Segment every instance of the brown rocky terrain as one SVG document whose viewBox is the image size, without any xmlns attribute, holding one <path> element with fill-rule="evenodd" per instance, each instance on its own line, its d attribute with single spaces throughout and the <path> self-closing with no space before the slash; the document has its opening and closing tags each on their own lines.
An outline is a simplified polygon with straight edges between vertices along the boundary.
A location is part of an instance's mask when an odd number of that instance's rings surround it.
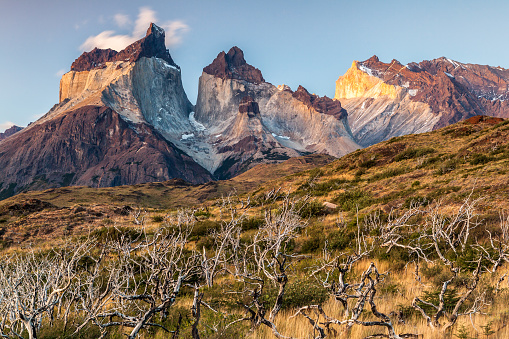
<svg viewBox="0 0 509 339">
<path fill-rule="evenodd" d="M 0 197 L 4 198 L 15 193 L 29 189 L 41 189 L 72 185 L 81 185 L 97 187 L 115 186 L 153 181 L 163 181 L 178 177 L 193 183 L 201 183 L 211 180 L 209 173 L 167 140 L 151 126 L 147 124 L 133 124 L 125 121 L 120 115 L 109 108 L 97 106 L 84 106 L 52 120 L 39 124 L 23 133 L 16 134 L 0 144 Z"/>
<path fill-rule="evenodd" d="M 335 98 L 341 100 L 349 115 L 349 123 L 356 138 L 364 147 L 400 135 L 434 130 L 449 125 L 476 115 L 486 115 L 502 117 L 509 117 L 509 107 L 506 101 L 509 87 L 509 71 L 498 67 L 461 63 L 443 57 L 437 59 L 404 65 L 395 59 L 386 64 L 374 56 L 364 62 L 353 62 L 352 68 L 343 76 L 338 79 Z"/>
<path fill-rule="evenodd" d="M 96 48 L 89 52 L 84 53 L 71 64 L 71 71 L 89 71 L 93 69 L 105 68 L 107 62 L 123 61 L 124 62 L 135 62 L 144 57 L 156 57 L 166 61 L 171 65 L 176 66 L 169 52 L 165 46 L 165 32 L 155 24 L 151 24 L 148 29 L 145 37 L 128 46 L 123 50 L 119 52 L 109 49 L 100 49 Z"/>
<path fill-rule="evenodd" d="M 260 70 L 250 65 L 245 61 L 243 51 L 235 45 L 226 53 L 222 50 L 210 65 L 207 66 L 202 70 L 206 73 L 222 79 L 234 79 L 243 80 L 257 84 L 261 83 L 265 81 Z"/>
<path fill-rule="evenodd" d="M 1 141 L 14 134 L 22 130 L 24 128 L 14 125 L 4 131 L 3 133 L 0 133 L 0 141 Z"/>
<path fill-rule="evenodd" d="M 203 141 L 208 151 L 206 155 L 194 153 L 191 147 L 183 149 L 218 178 L 228 178 L 244 171 L 259 163 L 280 162 L 294 156 L 312 153 L 323 153 L 338 157 L 359 148 L 352 135 L 347 124 L 347 114 L 339 101 L 311 94 L 302 85 L 294 92 L 287 86 L 275 86 L 265 81 L 261 72 L 256 68 L 246 62 L 243 52 L 237 47 L 232 47 L 227 53 L 221 52 L 211 64 L 204 68 L 200 78 L 198 96 L 194 118 L 203 126 L 203 130 L 194 133 L 193 146 L 197 146 L 196 139 Z"/>
</svg>

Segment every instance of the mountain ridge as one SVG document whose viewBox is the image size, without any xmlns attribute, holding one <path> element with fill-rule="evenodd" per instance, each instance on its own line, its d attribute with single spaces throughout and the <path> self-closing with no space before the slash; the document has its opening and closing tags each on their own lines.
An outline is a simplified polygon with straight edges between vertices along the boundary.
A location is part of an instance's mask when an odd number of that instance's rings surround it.
<svg viewBox="0 0 509 339">
<path fill-rule="evenodd" d="M 263 163 L 278 163 L 297 156 L 320 153 L 341 157 L 356 150 L 402 135 L 428 132 L 480 114 L 509 117 L 509 71 L 499 67 L 465 64 L 442 57 L 436 59 L 403 65 L 395 59 L 386 64 L 374 56 L 364 61 L 354 61 L 350 69 L 336 81 L 335 98 L 311 94 L 301 85 L 294 91 L 286 85 L 275 86 L 265 80 L 261 70 L 247 63 L 243 51 L 235 45 L 227 52 L 223 51 L 202 71 L 196 105 L 189 101 L 182 85 L 181 71 L 164 45 L 165 31 L 151 23 L 145 37 L 119 51 L 95 49 L 85 52 L 72 63 L 70 71 L 63 75 L 60 83 L 59 102 L 46 115 L 18 133 L 16 138 L 7 138 L 0 145 L 0 161 L 4 167 L 0 174 L 2 194 L 13 194 L 21 190 L 68 185 L 116 185 L 182 178 L 194 183 L 231 178 Z M 110 139 L 111 143 L 100 151 L 112 158 L 111 165 L 99 167 L 74 154 L 90 152 L 87 142 L 76 144 L 64 139 L 66 135 L 76 138 L 97 118 L 97 109 L 116 122 L 94 132 Z M 64 121 L 66 116 L 80 116 L 72 131 L 64 133 L 55 128 L 59 140 L 44 139 L 44 143 L 74 145 L 66 149 L 56 145 L 52 154 L 46 152 L 42 144 L 32 149 L 26 140 L 42 140 L 38 136 L 59 121 Z M 45 154 L 49 159 L 68 158 L 73 160 L 62 165 L 34 156 L 31 161 L 20 155 L 14 140 L 25 140 L 23 146 L 34 154 Z M 131 152 L 132 148 L 123 146 L 127 139 L 142 150 L 147 143 L 152 155 L 126 158 L 126 154 L 108 153 L 110 148 Z M 134 169 L 125 164 L 140 164 L 154 158 L 155 167 L 151 164 Z M 11 159 L 17 159 L 21 170 L 21 174 L 15 174 L 15 164 Z M 104 171 L 120 171 L 121 176 L 105 175 Z M 82 137 L 91 138 L 94 131 L 88 130 Z M 91 178 L 106 178 L 98 183 Z"/>
</svg>

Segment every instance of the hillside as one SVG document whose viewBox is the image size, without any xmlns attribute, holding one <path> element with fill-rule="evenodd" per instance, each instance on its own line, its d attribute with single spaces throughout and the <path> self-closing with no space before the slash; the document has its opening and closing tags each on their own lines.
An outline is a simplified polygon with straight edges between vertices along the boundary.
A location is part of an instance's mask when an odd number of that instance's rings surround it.
<svg viewBox="0 0 509 339">
<path fill-rule="evenodd" d="M 160 267 L 165 264 L 170 252 L 179 258 L 175 265 L 188 265 L 189 270 L 177 271 L 195 284 L 181 287 L 173 280 L 169 281 L 179 292 L 167 318 L 154 316 L 151 323 L 141 328 L 144 338 L 161 338 L 166 335 L 160 327 L 181 331 L 181 338 L 196 338 L 196 330 L 202 337 L 275 338 L 282 334 L 303 339 L 315 330 L 322 334 L 315 338 L 338 337 L 367 338 L 392 330 L 406 338 L 450 338 L 467 333 L 496 333 L 497 337 L 508 336 L 506 303 L 509 295 L 505 282 L 505 262 L 509 256 L 507 213 L 509 206 L 507 195 L 509 152 L 509 120 L 478 116 L 432 132 L 394 138 L 335 160 L 328 156 L 313 155 L 291 159 L 280 164 L 262 164 L 230 180 L 192 185 L 179 180 L 110 188 L 71 187 L 24 193 L 5 200 L 0 204 L 1 247 L 14 256 L 41 250 L 41 257 L 50 248 L 59 249 L 57 258 L 65 258 L 66 248 L 91 243 L 86 259 L 96 263 L 100 271 L 88 270 L 81 273 L 101 290 L 105 274 L 119 283 L 105 289 L 112 304 L 133 315 L 114 314 L 112 319 L 131 319 L 122 327 L 100 328 L 93 322 L 85 321 L 84 338 L 97 337 L 101 328 L 109 339 L 142 320 L 128 306 L 132 301 L 126 291 L 134 294 L 142 287 L 150 294 L 162 277 Z M 45 321 L 42 327 L 45 334 L 68 333 L 61 323 Z M 141 281 L 131 264 L 145 271 L 152 284 L 122 285 L 125 280 Z M 262 321 L 249 327 L 250 318 L 241 318 L 247 309 Z M 214 262 L 222 267 L 214 281 L 207 275 Z M 420 314 L 433 314 L 435 305 L 439 309 L 430 324 Z M 340 319 L 360 319 L 351 329 Z M 100 249 L 116 254 L 104 261 Z M 79 315 L 85 311 L 64 297 Z M 472 327 L 462 311 L 473 313 Z M 200 317 L 194 305 L 203 298 Z M 378 326 L 365 326 L 365 321 L 379 321 Z M 313 311 L 320 326 L 308 317 Z M 266 308 L 272 307 L 270 318 Z"/>
<path fill-rule="evenodd" d="M 234 193 L 240 197 L 249 197 L 255 211 L 267 192 L 279 189 L 296 197 L 308 196 L 320 204 L 327 202 L 337 205 L 337 209 L 351 219 L 358 209 L 361 216 L 377 210 L 389 213 L 391 209 L 409 205 L 413 202 L 427 204 L 437 199 L 449 206 L 459 205 L 470 194 L 482 198 L 483 216 L 493 223 L 499 222 L 499 211 L 509 209 L 507 195 L 509 155 L 509 121 L 497 118 L 475 117 L 435 131 L 421 134 L 398 137 L 352 153 L 334 161 L 332 157 L 324 155 L 312 155 L 290 159 L 280 164 L 261 164 L 230 180 L 215 181 L 200 185 L 193 185 L 180 180 L 108 188 L 68 187 L 22 193 L 0 202 L 0 220 L 6 229 L 22 220 L 24 225 L 47 225 L 45 209 L 9 216 L 8 208 L 33 199 L 49 204 L 52 218 L 67 220 L 63 224 L 68 225 L 71 210 L 77 206 L 101 210 L 101 216 L 91 216 L 98 226 L 104 218 L 115 218 L 119 214 L 114 212 L 124 206 L 154 210 L 163 210 L 212 204 L 215 199 Z M 58 223 L 51 228 L 63 228 Z"/>
</svg>

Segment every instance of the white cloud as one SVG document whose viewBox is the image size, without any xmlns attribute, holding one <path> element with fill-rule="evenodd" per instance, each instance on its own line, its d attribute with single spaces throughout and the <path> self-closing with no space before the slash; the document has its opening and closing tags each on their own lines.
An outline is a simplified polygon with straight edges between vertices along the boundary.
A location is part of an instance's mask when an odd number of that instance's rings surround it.
<svg viewBox="0 0 509 339">
<path fill-rule="evenodd" d="M 176 21 L 171 21 L 164 24 L 162 26 L 166 33 L 165 42 L 167 46 L 174 46 L 179 45 L 182 41 L 182 35 L 189 31 L 189 26 L 183 21 L 178 20 Z"/>
<path fill-rule="evenodd" d="M 97 35 L 88 37 L 80 47 L 81 51 L 89 51 L 96 47 L 103 49 L 110 48 L 119 51 L 123 49 L 132 43 L 144 37 L 149 26 L 152 22 L 161 26 L 165 30 L 166 34 L 165 42 L 167 47 L 176 46 L 182 42 L 182 35 L 188 31 L 189 27 L 185 22 L 180 20 L 172 21 L 168 21 L 162 24 L 158 24 L 156 12 L 147 7 L 142 7 L 134 24 L 132 35 L 123 35 L 115 34 L 115 31 L 104 31 Z M 128 26 L 132 24 L 128 16 L 121 14 L 116 14 L 114 18 L 119 27 Z"/>
<path fill-rule="evenodd" d="M 147 28 L 149 27 L 150 23 L 157 23 L 156 12 L 147 7 L 142 7 L 139 12 L 138 17 L 135 23 L 133 34 L 132 33 L 133 38 L 139 39 L 145 36 Z"/>
<path fill-rule="evenodd" d="M 63 76 L 67 71 L 65 69 L 62 69 L 58 70 L 55 74 L 55 76 L 59 78 Z"/>
<path fill-rule="evenodd" d="M 114 17 L 114 19 L 118 27 L 123 28 L 130 26 L 131 22 L 131 21 L 128 15 L 117 13 Z"/>
<path fill-rule="evenodd" d="M 127 35 L 115 35 L 115 31 L 104 31 L 97 35 L 89 37 L 85 41 L 79 48 L 83 51 L 89 51 L 96 47 L 101 49 L 105 49 L 110 48 L 119 51 L 123 49 L 130 44 L 137 40 L 137 39 Z"/>
<path fill-rule="evenodd" d="M 11 127 L 16 124 L 9 121 L 2 123 L 0 123 L 0 133 L 4 132 L 7 129 Z"/>
</svg>

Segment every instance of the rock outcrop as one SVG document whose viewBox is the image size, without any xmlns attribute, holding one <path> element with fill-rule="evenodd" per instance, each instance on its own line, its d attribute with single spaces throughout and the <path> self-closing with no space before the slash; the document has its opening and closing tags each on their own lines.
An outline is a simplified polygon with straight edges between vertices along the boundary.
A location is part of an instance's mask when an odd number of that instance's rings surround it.
<svg viewBox="0 0 509 339">
<path fill-rule="evenodd" d="M 148 58 L 155 57 L 164 60 L 170 65 L 177 67 L 165 45 L 165 33 L 163 29 L 152 23 L 148 29 L 145 37 L 128 46 L 123 51 L 117 52 L 111 49 L 100 49 L 96 48 L 89 52 L 83 53 L 79 58 L 75 60 L 71 66 L 71 71 L 82 72 L 106 67 L 106 62 L 135 62 L 139 60 L 143 57 Z"/>
<path fill-rule="evenodd" d="M 242 51 L 238 47 L 234 47 L 227 53 L 221 52 L 210 66 L 205 67 L 199 81 L 198 97 L 194 117 L 205 128 L 201 136 L 209 144 L 207 158 L 194 157 L 200 164 L 219 177 L 229 177 L 244 171 L 259 162 L 280 162 L 291 156 L 310 153 L 324 153 L 339 157 L 360 147 L 354 140 L 347 124 L 347 114 L 340 102 L 326 97 L 321 97 L 311 94 L 301 86 L 294 92 L 286 85 L 277 87 L 265 81 L 260 71 L 246 62 Z M 252 114 L 249 120 L 241 114 L 245 105 L 250 105 L 256 101 L 259 113 Z M 248 143 L 252 157 L 240 156 Z M 239 135 L 247 136 L 243 140 L 239 139 Z M 189 154 L 193 154 L 191 150 L 185 149 Z M 228 164 L 237 163 L 234 168 Z M 243 146 L 234 147 L 233 143 Z"/>
<path fill-rule="evenodd" d="M 14 125 L 4 131 L 3 133 L 0 133 L 0 141 L 1 141 L 22 130 L 24 128 Z"/>
<path fill-rule="evenodd" d="M 222 79 L 236 79 L 258 84 L 265 82 L 265 81 L 260 70 L 250 65 L 245 61 L 243 51 L 234 45 L 226 54 L 223 50 L 211 64 L 202 70 L 206 73 Z"/>
<path fill-rule="evenodd" d="M 374 56 L 368 60 L 361 62 L 354 61 L 351 68 L 337 80 L 335 99 L 341 100 L 343 106 L 348 112 L 348 121 L 356 140 L 363 146 L 368 146 L 395 136 L 430 131 L 476 115 L 489 115 L 503 117 L 509 117 L 509 107 L 505 100 L 508 95 L 509 85 L 509 71 L 501 68 L 460 63 L 446 58 L 442 58 L 404 65 L 395 60 L 390 63 L 384 63 Z"/>
<path fill-rule="evenodd" d="M 164 31 L 152 23 L 145 37 L 119 52 L 95 49 L 81 56 L 74 62 L 71 71 L 63 75 L 60 84 L 60 101 L 44 116 L 20 132 L 1 142 L 0 151 L 0 190 L 3 197 L 25 190 L 70 185 L 111 186 L 181 178 L 193 183 L 202 183 L 212 179 L 210 173 L 199 165 L 176 145 L 184 132 L 193 129 L 189 116 L 193 108 L 184 91 L 181 80 L 180 68 L 176 66 L 164 44 Z"/>
<path fill-rule="evenodd" d="M 82 185 L 100 187 L 168 180 L 174 178 L 182 178 L 192 183 L 201 183 L 211 180 L 210 174 L 192 159 L 169 142 L 149 124 L 135 124 L 127 121 L 110 108 L 102 106 L 84 106 L 45 122 L 38 124 L 24 132 L 15 134 L 0 144 L 0 195 L 28 190 L 74 185 Z"/>
</svg>

